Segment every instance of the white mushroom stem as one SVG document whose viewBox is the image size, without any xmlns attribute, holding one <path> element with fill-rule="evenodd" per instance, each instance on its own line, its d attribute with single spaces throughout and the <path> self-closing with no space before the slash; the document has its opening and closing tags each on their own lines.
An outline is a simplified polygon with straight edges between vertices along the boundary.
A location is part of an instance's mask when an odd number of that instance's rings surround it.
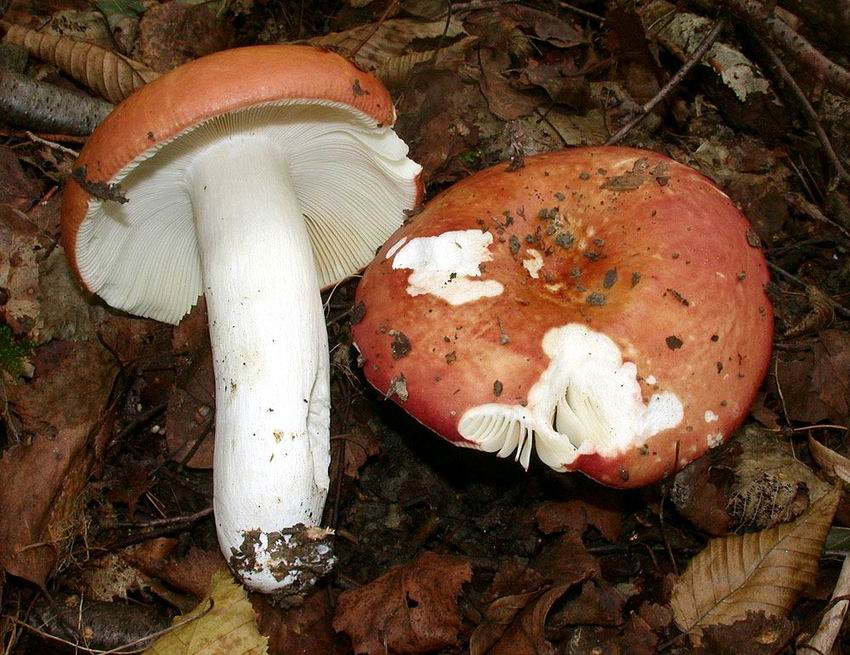
<svg viewBox="0 0 850 655">
<path fill-rule="evenodd" d="M 310 239 L 281 150 L 263 137 L 235 136 L 208 148 L 192 165 L 189 182 L 204 281 L 216 383 L 216 421 L 214 467 L 214 502 L 218 539 L 226 559 L 248 587 L 265 593 L 307 585 L 333 563 L 327 543 L 314 539 L 319 530 L 292 531 L 293 526 L 318 526 L 328 489 L 329 443 L 329 376 L 327 336 Z"/>
</svg>

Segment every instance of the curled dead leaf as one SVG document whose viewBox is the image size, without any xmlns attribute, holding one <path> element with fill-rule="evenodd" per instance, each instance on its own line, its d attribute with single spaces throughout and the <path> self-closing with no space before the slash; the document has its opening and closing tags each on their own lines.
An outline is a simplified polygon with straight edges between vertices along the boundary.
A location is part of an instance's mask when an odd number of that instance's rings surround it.
<svg viewBox="0 0 850 655">
<path fill-rule="evenodd" d="M 97 93 L 110 102 L 117 104 L 137 89 L 156 78 L 159 74 L 140 63 L 95 45 L 63 36 L 58 36 L 7 23 L 4 41 L 26 47 L 32 56 L 56 66 L 79 82 Z"/>
<path fill-rule="evenodd" d="M 98 431 L 108 432 L 110 414 L 106 411 L 112 380 L 118 369 L 111 355 L 97 342 L 78 342 L 54 341 L 36 350 L 33 357 L 36 375 L 28 385 L 5 385 L 9 409 L 19 422 L 21 440 L 33 439 L 31 444 L 11 447 L 0 458 L 0 560 L 0 566 L 10 573 L 42 585 L 80 528 L 82 516 L 81 493 L 86 483 L 94 461 L 93 442 Z M 85 375 L 77 378 L 77 371 L 86 371 Z"/>
<path fill-rule="evenodd" d="M 697 643 L 701 641 L 703 628 L 717 624 L 727 625 L 746 618 L 748 612 L 763 612 L 768 616 L 786 616 L 804 590 L 813 584 L 817 574 L 818 560 L 840 498 L 840 489 L 833 489 L 810 507 L 808 511 L 792 523 L 781 524 L 759 532 L 713 539 L 704 550 L 694 557 L 673 589 L 671 604 L 676 625 Z"/>
<path fill-rule="evenodd" d="M 546 618 L 552 606 L 573 584 L 566 583 L 541 591 L 500 598 L 493 602 L 485 613 L 485 617 L 470 637 L 470 655 L 534 655 L 552 651 L 544 635 Z"/>
<path fill-rule="evenodd" d="M 236 583 L 228 570 L 222 569 L 214 575 L 207 595 L 192 612 L 176 619 L 172 630 L 164 635 L 145 651 L 145 655 L 174 655 L 190 653 L 238 653 L 242 655 L 266 655 L 268 639 L 259 634 L 255 615 L 245 589 Z"/>
<path fill-rule="evenodd" d="M 459 20 L 451 20 L 447 26 L 445 20 L 426 21 L 404 18 L 393 18 L 377 24 L 372 23 L 355 27 L 339 32 L 335 32 L 312 39 L 313 44 L 332 49 L 347 57 L 354 53 L 354 61 L 360 67 L 377 73 L 383 82 L 388 83 L 380 74 L 381 69 L 388 66 L 388 72 L 391 68 L 403 66 L 401 62 L 390 64 L 391 60 L 398 59 L 407 56 L 411 56 L 410 67 L 433 56 L 434 52 L 433 48 L 415 52 L 411 46 L 415 41 L 426 42 L 443 38 L 442 47 L 467 34 Z M 395 69 L 394 76 L 399 72 Z"/>
<path fill-rule="evenodd" d="M 818 441 L 810 434 L 808 440 L 808 444 L 810 452 L 814 460 L 824 471 L 828 476 L 840 478 L 845 483 L 850 484 L 850 459 L 825 446 Z"/>
<path fill-rule="evenodd" d="M 438 649 L 455 643 L 460 626 L 457 603 L 462 584 L 471 580 L 472 570 L 469 563 L 458 558 L 425 551 L 415 560 L 405 565 L 394 567 L 381 577 L 358 589 L 340 594 L 333 624 L 334 630 L 347 633 L 352 641 L 355 652 L 371 655 L 383 655 L 388 651 L 399 653 L 420 653 Z"/>
</svg>

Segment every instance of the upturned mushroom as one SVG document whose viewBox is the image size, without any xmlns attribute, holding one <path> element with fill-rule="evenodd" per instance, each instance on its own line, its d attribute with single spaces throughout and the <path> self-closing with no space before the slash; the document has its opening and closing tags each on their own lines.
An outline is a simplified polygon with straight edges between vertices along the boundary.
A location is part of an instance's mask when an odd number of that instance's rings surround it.
<svg viewBox="0 0 850 655">
<path fill-rule="evenodd" d="M 333 564 L 328 541 L 318 527 L 328 488 L 329 444 L 329 361 L 320 290 L 361 269 L 420 197 L 419 166 L 406 157 L 408 149 L 391 129 L 396 115 L 390 96 L 378 80 L 332 53 L 307 46 L 262 46 L 222 52 L 191 62 L 159 78 L 126 100 L 95 130 L 79 157 L 76 180 L 65 188 L 61 242 L 83 285 L 116 309 L 170 323 L 178 323 L 203 293 L 206 297 L 216 382 L 216 439 L 214 461 L 214 507 L 219 544 L 232 569 L 247 586 L 262 592 L 298 593 Z"/>
<path fill-rule="evenodd" d="M 517 171 L 502 164 L 469 177 L 430 201 L 422 212 L 389 239 L 365 274 L 356 294 L 366 313 L 353 332 L 367 379 L 423 424 L 458 445 L 514 457 L 527 468 L 533 448 L 544 463 L 559 471 L 580 471 L 610 486 L 631 487 L 651 483 L 721 444 L 744 418 L 766 372 L 772 342 L 772 309 L 764 290 L 769 277 L 756 235 L 734 203 L 710 181 L 692 169 L 654 152 L 625 148 L 581 148 L 529 157 Z"/>
</svg>

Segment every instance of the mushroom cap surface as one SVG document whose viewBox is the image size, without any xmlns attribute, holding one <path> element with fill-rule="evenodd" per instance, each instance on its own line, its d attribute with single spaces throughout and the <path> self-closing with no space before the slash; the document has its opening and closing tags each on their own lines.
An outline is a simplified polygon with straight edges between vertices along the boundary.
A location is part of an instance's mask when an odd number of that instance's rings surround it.
<svg viewBox="0 0 850 655">
<path fill-rule="evenodd" d="M 196 252 L 184 229 L 169 225 L 149 229 L 144 238 L 112 233 L 95 237 L 111 243 L 100 252 L 88 252 L 94 231 L 90 224 L 109 216 L 113 223 L 131 226 L 140 210 L 146 215 L 180 214 L 183 221 L 191 221 L 191 207 L 179 169 L 188 167 L 192 148 L 199 150 L 232 128 L 246 133 L 272 129 L 275 124 L 310 120 L 304 107 L 324 113 L 318 119 L 320 127 L 345 113 L 356 129 L 347 146 L 360 141 L 379 150 L 371 158 L 398 165 L 390 175 L 402 190 L 396 214 L 416 204 L 423 193 L 417 165 L 406 159 L 407 146 L 391 132 L 396 113 L 389 93 L 377 79 L 336 54 L 313 46 L 273 45 L 231 49 L 197 59 L 166 73 L 127 98 L 99 126 L 86 143 L 76 163 L 91 184 L 120 183 L 130 201 L 125 205 L 100 200 L 74 180 L 65 187 L 62 212 L 62 243 L 74 272 L 88 289 L 103 296 L 112 305 L 134 313 L 175 322 L 192 306 L 202 290 Z M 156 301 L 121 297 L 127 291 L 110 289 L 115 286 L 132 286 L 133 280 L 118 280 L 96 260 L 104 260 L 147 248 L 148 254 L 135 252 L 130 266 L 141 276 L 150 260 L 167 272 L 167 276 L 186 287 L 168 308 L 155 307 Z M 394 225 L 363 222 L 364 237 L 337 261 L 325 264 L 322 253 L 316 251 L 321 286 L 328 286 L 365 266 L 377 246 L 402 219 L 393 217 Z M 309 144 L 294 144 L 291 126 L 268 135 L 279 139 L 283 146 L 314 156 Z M 374 190 L 331 189 L 335 195 L 354 194 L 351 204 L 366 203 Z M 153 178 L 157 197 L 147 189 L 134 198 L 134 185 Z M 159 293 L 164 283 L 156 280 L 151 289 L 135 290 L 137 296 Z M 375 179 L 351 172 L 352 180 L 380 185 Z M 342 156 L 337 173 L 355 168 Z M 162 173 L 154 162 L 164 161 L 173 169 Z M 311 237 L 321 236 L 322 228 L 310 224 Z M 323 247 L 340 240 L 339 235 L 329 234 Z M 324 180 L 318 184 L 320 192 L 331 186 Z M 309 174 L 322 167 L 311 161 Z M 325 207 L 305 208 L 319 214 Z M 376 145 L 372 132 L 384 139 Z M 168 243 L 144 243 L 149 238 Z"/>
<path fill-rule="evenodd" d="M 748 221 L 725 194 L 699 172 L 654 152 L 619 147 L 574 148 L 526 158 L 523 167 L 510 171 L 504 163 L 471 176 L 439 195 L 388 240 L 364 275 L 356 293 L 366 312 L 352 330 L 367 379 L 423 424 L 456 444 L 516 456 L 527 466 L 532 443 L 543 461 L 558 470 L 578 470 L 610 486 L 629 487 L 652 483 L 721 444 L 743 420 L 767 371 L 772 341 L 772 309 L 763 287 L 769 282 L 766 263 Z M 593 425 L 588 434 L 557 427 Z"/>
</svg>

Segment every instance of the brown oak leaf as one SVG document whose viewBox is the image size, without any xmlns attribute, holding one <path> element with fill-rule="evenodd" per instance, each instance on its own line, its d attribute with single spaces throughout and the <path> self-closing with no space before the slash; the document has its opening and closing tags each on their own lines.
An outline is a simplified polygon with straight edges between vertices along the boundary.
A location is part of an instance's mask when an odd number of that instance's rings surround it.
<svg viewBox="0 0 850 655">
<path fill-rule="evenodd" d="M 460 627 L 457 600 L 462 584 L 471 580 L 472 570 L 468 562 L 458 558 L 424 551 L 415 561 L 390 569 L 387 573 L 359 589 L 341 593 L 332 626 L 339 632 L 345 632 L 351 638 L 355 652 L 371 655 L 383 655 L 388 651 L 399 653 L 419 653 L 434 650 L 454 644 Z"/>
</svg>

